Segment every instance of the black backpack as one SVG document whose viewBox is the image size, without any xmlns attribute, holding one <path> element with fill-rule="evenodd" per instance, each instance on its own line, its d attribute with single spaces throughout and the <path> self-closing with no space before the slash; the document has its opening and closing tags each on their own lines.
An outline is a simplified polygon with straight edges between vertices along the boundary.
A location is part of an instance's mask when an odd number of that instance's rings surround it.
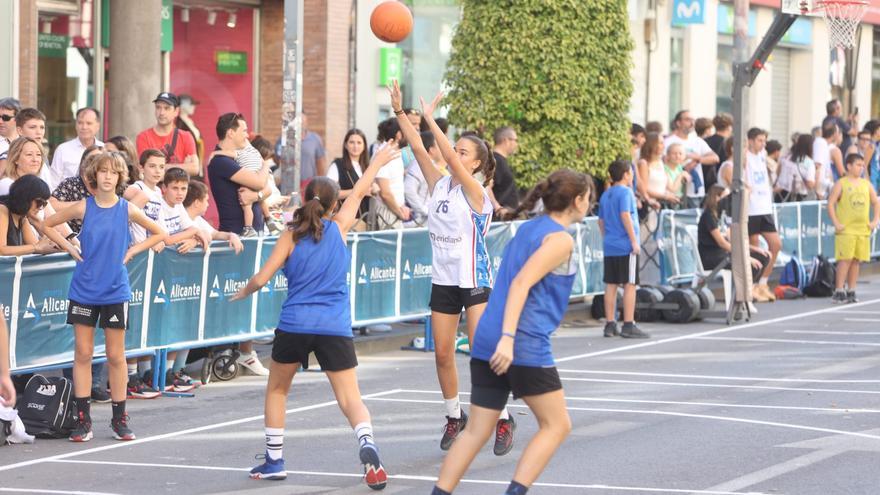
<svg viewBox="0 0 880 495">
<path fill-rule="evenodd" d="M 823 255 L 818 255 L 813 258 L 811 265 L 808 282 L 803 291 L 806 296 L 811 297 L 831 297 L 834 291 L 836 274 L 836 270 L 834 265 L 827 260 Z"/>
<path fill-rule="evenodd" d="M 74 428 L 76 417 L 75 409 L 72 399 L 72 383 L 64 377 L 51 377 L 47 378 L 36 373 L 26 384 L 24 394 L 18 402 L 19 416 L 23 423 L 28 434 L 41 438 L 67 438 Z"/>
</svg>

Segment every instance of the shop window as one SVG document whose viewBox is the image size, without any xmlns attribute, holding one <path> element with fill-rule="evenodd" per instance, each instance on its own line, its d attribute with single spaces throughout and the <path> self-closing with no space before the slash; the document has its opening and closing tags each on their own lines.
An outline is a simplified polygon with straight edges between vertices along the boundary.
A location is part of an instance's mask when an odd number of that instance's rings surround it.
<svg viewBox="0 0 880 495">
<path fill-rule="evenodd" d="M 717 54 L 718 60 L 716 78 L 716 113 L 732 113 L 733 67 L 732 69 L 734 48 L 728 39 L 727 42 L 722 42 L 718 44 Z"/>
<path fill-rule="evenodd" d="M 669 121 L 675 113 L 682 109 L 683 77 L 684 44 L 683 29 L 679 28 L 673 28 L 671 36 L 670 77 L 670 92 L 669 97 L 670 105 L 669 109 L 670 113 Z"/>
<path fill-rule="evenodd" d="M 397 45 L 403 50 L 404 71 L 402 80 L 405 107 L 419 108 L 418 96 L 433 95 L 442 84 L 447 63 L 449 59 L 454 28 L 459 21 L 461 9 L 457 0 L 437 0 L 429 2 L 407 1 L 413 11 L 414 23 L 413 34 Z"/>
</svg>

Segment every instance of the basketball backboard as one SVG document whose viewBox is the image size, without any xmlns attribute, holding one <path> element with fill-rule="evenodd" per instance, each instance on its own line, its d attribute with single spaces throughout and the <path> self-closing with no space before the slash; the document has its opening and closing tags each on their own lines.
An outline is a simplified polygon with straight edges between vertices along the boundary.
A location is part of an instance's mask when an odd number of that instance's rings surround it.
<svg viewBox="0 0 880 495">
<path fill-rule="evenodd" d="M 781 0 L 781 8 L 782 12 L 798 15 L 820 15 L 822 14 L 814 9 L 815 0 Z"/>
</svg>

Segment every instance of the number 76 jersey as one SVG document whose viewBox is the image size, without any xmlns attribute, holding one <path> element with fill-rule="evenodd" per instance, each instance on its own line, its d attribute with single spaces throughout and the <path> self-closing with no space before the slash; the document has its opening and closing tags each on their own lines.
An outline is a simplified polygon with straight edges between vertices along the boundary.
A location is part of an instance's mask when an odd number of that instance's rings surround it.
<svg viewBox="0 0 880 495">
<path fill-rule="evenodd" d="M 471 207 L 461 184 L 452 185 L 452 176 L 447 176 L 437 181 L 428 204 L 428 229 L 433 252 L 432 265 L 432 284 L 465 288 L 492 287 L 493 283 L 486 237 L 491 222 L 493 209 L 490 199 L 484 188 L 482 211 L 476 211 Z"/>
</svg>

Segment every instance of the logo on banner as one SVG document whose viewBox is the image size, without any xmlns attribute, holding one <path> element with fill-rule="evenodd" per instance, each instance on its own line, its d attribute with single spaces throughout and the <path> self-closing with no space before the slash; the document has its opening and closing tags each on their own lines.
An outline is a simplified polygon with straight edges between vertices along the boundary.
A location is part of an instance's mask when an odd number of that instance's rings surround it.
<svg viewBox="0 0 880 495">
<path fill-rule="evenodd" d="M 430 278 L 432 275 L 432 267 L 430 264 L 426 264 L 415 262 L 411 264 L 409 260 L 407 260 L 404 265 L 401 275 L 402 280 L 418 279 L 423 278 Z"/>
<path fill-rule="evenodd" d="M 175 302 L 196 300 L 200 299 L 201 291 L 201 285 L 197 283 L 187 284 L 178 283 L 185 280 L 183 277 L 170 280 L 170 291 L 165 288 L 164 280 L 160 282 L 153 299 L 153 304 L 163 304 L 167 305 Z"/>
<path fill-rule="evenodd" d="M 29 294 L 22 319 L 34 319 L 35 323 L 40 321 L 42 318 L 62 315 L 66 315 L 69 303 L 69 301 L 61 298 L 62 290 L 54 289 L 42 293 L 40 298 L 35 298 L 32 292 Z"/>
<path fill-rule="evenodd" d="M 220 282 L 219 275 L 215 275 L 213 282 L 212 282 L 209 294 L 209 298 L 219 298 L 223 299 L 232 296 L 240 289 L 246 286 L 247 282 L 239 280 L 240 274 L 237 272 L 224 273 L 224 281 L 222 285 Z"/>
<path fill-rule="evenodd" d="M 288 286 L 287 279 L 285 275 L 281 272 L 278 272 L 272 280 L 260 290 L 260 292 L 267 293 L 272 293 L 276 291 L 286 291 Z"/>
<path fill-rule="evenodd" d="M 152 302 L 155 304 L 164 304 L 168 302 L 166 298 L 166 291 L 164 281 L 160 281 L 160 283 L 157 289 L 154 297 Z"/>
<path fill-rule="evenodd" d="M 144 292 L 139 289 L 134 289 L 131 291 L 131 295 L 129 303 L 131 307 L 132 306 L 142 305 L 144 301 Z"/>
<path fill-rule="evenodd" d="M 366 263 L 362 263 L 358 275 L 358 284 L 380 283 L 385 282 L 394 281 L 396 277 L 396 267 L 383 264 L 378 266 L 378 261 L 375 265 L 371 266 L 368 270 Z"/>
</svg>

